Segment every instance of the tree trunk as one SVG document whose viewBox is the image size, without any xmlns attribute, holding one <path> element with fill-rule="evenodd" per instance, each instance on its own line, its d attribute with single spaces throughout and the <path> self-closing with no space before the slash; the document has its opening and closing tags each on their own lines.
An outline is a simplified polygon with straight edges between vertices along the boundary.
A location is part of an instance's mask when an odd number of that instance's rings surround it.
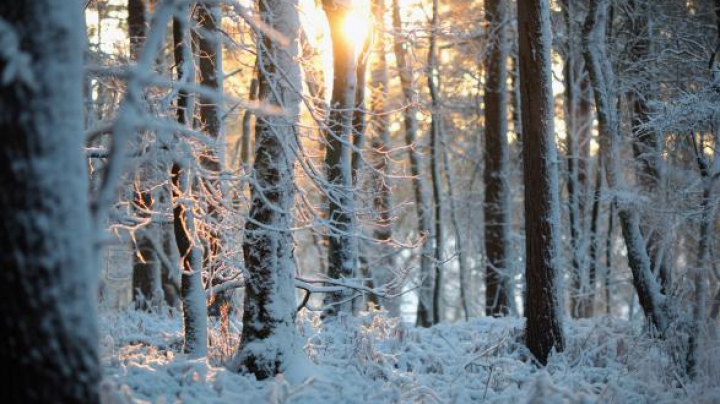
<svg viewBox="0 0 720 404">
<path fill-rule="evenodd" d="M 559 198 L 557 156 L 553 124 L 553 104 L 550 51 L 551 46 L 549 4 L 548 0 L 526 0 L 518 3 L 519 53 L 522 108 L 525 197 L 526 247 L 526 291 L 525 308 L 526 326 L 525 333 L 526 345 L 540 363 L 545 365 L 552 348 L 559 352 L 564 349 L 560 280 L 561 274 L 560 265 Z"/>
<path fill-rule="evenodd" d="M 647 128 L 647 124 L 650 119 L 647 98 L 654 90 L 645 88 L 634 88 L 628 94 L 628 102 L 632 107 L 632 126 L 633 140 L 632 144 L 636 167 L 636 175 L 638 183 L 644 193 L 650 195 L 657 192 L 662 183 L 662 163 L 659 134 Z M 652 62 L 648 58 L 650 52 L 649 11 L 642 1 L 630 0 L 629 5 L 632 16 L 632 40 L 629 51 L 629 58 L 632 66 L 636 67 L 636 71 L 631 72 L 643 83 L 650 83 L 655 80 L 647 79 L 646 65 Z M 666 293 L 671 287 L 671 274 L 667 260 L 663 259 L 663 235 L 669 230 L 663 227 L 663 221 L 651 218 L 645 218 L 641 223 L 641 230 L 647 237 L 646 244 L 652 270 L 659 278 L 662 292 Z M 657 211 L 652 214 L 657 216 Z"/>
<path fill-rule="evenodd" d="M 243 113 L 242 126 L 242 135 L 240 157 L 243 169 L 246 171 L 250 170 L 252 151 L 252 144 L 254 133 L 253 119 L 254 115 L 251 110 L 247 110 Z M 257 101 L 258 81 L 256 77 L 253 77 L 251 81 L 249 93 L 249 101 Z M 256 71 L 253 75 L 257 75 Z"/>
<path fill-rule="evenodd" d="M 355 50 L 343 30 L 343 25 L 351 12 L 348 5 L 336 0 L 323 0 L 323 7 L 328 19 L 333 50 L 333 84 L 327 130 L 325 132 L 326 152 L 324 162 L 328 185 L 328 222 L 329 228 L 328 241 L 328 275 L 335 279 L 351 279 L 357 276 L 357 241 L 355 235 L 356 230 L 354 216 L 354 197 L 351 168 L 352 162 L 352 121 L 356 88 L 356 69 Z M 325 300 L 327 306 L 324 315 L 333 316 L 340 312 L 351 313 L 353 309 L 353 291 L 348 288 L 342 291 L 328 294 Z"/>
<path fill-rule="evenodd" d="M 614 79 L 612 68 L 605 48 L 608 5 L 608 0 L 591 0 L 583 35 L 585 61 L 589 71 L 594 93 L 599 126 L 601 154 L 605 160 L 604 164 L 609 188 L 622 193 L 627 192 L 628 187 L 622 174 L 618 159 L 621 143 L 618 114 L 615 104 L 613 91 Z M 640 227 L 639 215 L 636 209 L 624 201 L 617 201 L 620 224 L 628 253 L 628 262 L 633 274 L 633 282 L 641 305 L 646 316 L 650 318 L 656 329 L 662 333 L 668 326 L 668 318 L 665 297 L 653 273 Z"/>
<path fill-rule="evenodd" d="M 287 47 L 258 32 L 258 48 L 259 101 L 285 109 L 285 114 L 257 116 L 256 121 L 256 142 L 251 191 L 252 204 L 245 230 L 243 249 L 245 264 L 250 276 L 246 281 L 242 339 L 235 367 L 241 371 L 252 373 L 259 379 L 265 379 L 285 370 L 289 362 L 298 351 L 295 323 L 296 297 L 294 286 L 295 266 L 293 258 L 293 242 L 290 230 L 293 225 L 294 186 L 294 168 L 297 146 L 300 95 L 295 87 L 301 83 L 301 74 L 297 59 L 299 52 L 298 34 L 300 27 L 297 0 L 267 0 L 259 2 L 260 15 L 264 23 L 289 40 Z"/>
<path fill-rule="evenodd" d="M 715 218 L 716 208 L 712 200 L 715 171 L 720 165 L 720 158 L 717 153 L 714 153 L 712 168 L 704 152 L 704 144 L 697 145 L 693 134 L 693 143 L 698 167 L 701 176 L 702 196 L 700 207 L 701 214 L 699 228 L 698 254 L 696 267 L 692 270 L 691 275 L 694 285 L 693 317 L 689 335 L 686 372 L 692 377 L 698 376 L 698 366 L 702 359 L 700 349 L 703 338 L 703 333 L 707 318 L 708 283 L 707 274 L 711 267 L 711 258 L 712 228 Z M 720 139 L 719 133 L 716 132 L 713 144 L 717 144 Z"/>
<path fill-rule="evenodd" d="M 397 63 L 405 104 L 404 113 L 405 141 L 408 148 L 410 171 L 412 176 L 419 235 L 425 238 L 422 246 L 420 260 L 420 275 L 421 283 L 418 294 L 417 326 L 430 327 L 432 320 L 432 297 L 433 279 L 431 272 L 432 245 L 430 241 L 433 239 L 432 223 L 432 215 L 428 198 L 428 188 L 427 181 L 424 176 L 424 164 L 422 156 L 422 147 L 417 138 L 418 125 L 417 118 L 417 108 L 415 100 L 415 91 L 412 66 L 409 60 L 407 49 L 408 45 L 400 35 L 402 28 L 399 0 L 393 0 L 393 8 L 392 12 L 393 28 L 396 33 L 394 41 L 394 51 Z"/>
<path fill-rule="evenodd" d="M 155 251 L 151 237 L 157 237 L 156 230 L 157 226 L 151 222 L 136 232 L 136 251 L 133 257 L 132 291 L 136 309 L 144 310 L 159 309 L 163 298 L 161 267 Z M 128 15 L 127 22 L 130 45 L 130 57 L 133 61 L 137 60 L 146 35 L 145 10 L 144 0 L 127 0 Z M 141 212 L 152 211 L 154 207 L 152 193 L 144 189 L 149 179 L 150 167 L 139 167 L 134 193 L 134 204 L 136 211 L 146 219 L 150 216 Z"/>
<path fill-rule="evenodd" d="M 484 206 L 485 228 L 485 251 L 487 260 L 485 281 L 486 289 L 485 312 L 487 316 L 503 316 L 508 315 L 513 304 L 511 296 L 511 269 L 509 251 L 511 221 L 509 207 L 510 202 L 509 177 L 509 149 L 507 135 L 508 126 L 507 115 L 507 75 L 506 60 L 508 55 L 506 29 L 507 5 L 505 0 L 490 0 L 485 3 L 490 32 L 495 34 L 489 44 L 486 75 L 486 86 L 484 94 L 486 128 L 485 133 L 485 142 L 486 146 L 484 179 L 485 183 L 485 201 Z"/>
<path fill-rule="evenodd" d="M 194 210 L 192 200 L 192 177 L 190 171 L 189 157 L 185 156 L 184 161 L 174 163 L 171 172 L 171 180 L 173 188 L 173 213 L 175 238 L 181 260 L 181 299 L 183 306 L 184 340 L 183 351 L 194 356 L 204 356 L 207 351 L 207 313 L 201 276 L 202 266 L 202 252 L 197 239 Z M 174 55 L 178 73 L 178 81 L 194 82 L 194 66 L 189 38 L 188 15 L 173 19 Z M 193 101 L 186 92 L 180 90 L 177 107 L 177 120 L 180 125 L 192 125 Z"/>
<path fill-rule="evenodd" d="M 392 247 L 388 244 L 392 242 L 393 223 L 392 208 L 392 191 L 390 182 L 391 164 L 389 153 L 390 149 L 390 132 L 388 126 L 388 109 L 386 103 L 388 95 L 388 78 L 385 35 L 386 29 L 384 24 L 385 8 L 384 0 L 372 0 L 373 13 L 377 26 L 374 34 L 373 49 L 374 60 L 371 66 L 370 79 L 370 106 L 371 114 L 368 124 L 368 129 L 373 136 L 372 147 L 372 160 L 374 166 L 372 171 L 373 207 L 376 217 L 373 237 L 376 244 L 377 258 L 371 268 L 371 275 L 375 285 L 387 285 L 394 281 L 394 261 Z M 400 317 L 400 305 L 399 299 L 376 299 L 371 297 L 369 300 L 380 304 L 393 317 Z M 400 291 L 390 287 L 387 292 L 394 294 Z"/>
<path fill-rule="evenodd" d="M 0 201 L 0 265 L 2 272 L 0 283 L 0 312 L 4 342 L 0 347 L 0 367 L 5 375 L 4 401 L 16 403 L 98 403 L 101 376 L 96 318 L 98 243 L 88 204 L 88 175 L 82 151 L 83 137 L 82 89 L 83 85 L 83 53 L 86 35 L 80 2 L 62 2 L 43 0 L 0 1 L 0 41 L 4 44 L 0 56 L 0 72 L 4 73 L 0 93 L 0 133 L 4 134 L 0 148 L 0 183 L 4 191 Z"/>
<path fill-rule="evenodd" d="M 584 239 L 588 236 L 585 224 L 585 204 L 587 189 L 586 163 L 588 156 L 588 148 L 592 126 L 586 99 L 589 95 L 587 91 L 588 84 L 581 61 L 576 59 L 578 49 L 576 45 L 577 29 L 574 17 L 576 11 L 573 0 L 563 0 L 563 12 L 567 33 L 567 40 L 564 57 L 565 61 L 563 72 L 565 88 L 564 108 L 565 106 L 567 175 L 568 209 L 572 263 L 570 298 L 570 312 L 573 317 L 591 317 L 593 312 L 594 282 L 590 280 L 589 268 L 592 264 L 585 259 L 587 248 Z"/>
<path fill-rule="evenodd" d="M 439 75 L 437 61 L 437 33 L 439 0 L 433 0 L 433 6 L 429 52 L 428 50 L 427 77 L 428 86 L 431 98 L 431 131 L 430 135 L 431 163 L 431 175 L 433 184 L 434 220 L 435 227 L 434 232 L 434 260 L 433 309 L 433 324 L 439 323 L 442 318 L 441 314 L 444 256 L 444 226 L 442 203 L 442 179 L 440 167 L 442 160 L 442 152 L 440 144 L 440 133 L 442 129 L 440 105 L 439 84 Z"/>
<path fill-rule="evenodd" d="M 605 290 L 606 312 L 607 316 L 612 314 L 612 295 L 611 290 L 612 260 L 612 235 L 614 228 L 615 207 L 615 203 L 614 201 L 609 204 L 607 232 L 606 237 L 606 261 L 605 284 Z"/>
</svg>

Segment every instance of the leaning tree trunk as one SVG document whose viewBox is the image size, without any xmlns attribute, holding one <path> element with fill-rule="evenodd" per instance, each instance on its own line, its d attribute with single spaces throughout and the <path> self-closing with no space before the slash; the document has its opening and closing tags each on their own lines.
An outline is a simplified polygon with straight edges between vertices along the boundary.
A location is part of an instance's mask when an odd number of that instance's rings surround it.
<svg viewBox="0 0 720 404">
<path fill-rule="evenodd" d="M 324 162 L 328 186 L 327 192 L 328 200 L 328 275 L 335 279 L 350 279 L 357 276 L 357 242 L 355 237 L 354 200 L 351 166 L 352 154 L 351 141 L 353 110 L 355 106 L 356 80 L 356 64 L 355 51 L 349 39 L 343 31 L 343 26 L 351 12 L 349 5 L 337 0 L 323 0 L 323 7 L 329 24 L 333 50 L 333 84 L 327 128 L 325 132 L 326 152 Z M 351 313 L 353 304 L 352 297 L 354 292 L 350 289 L 327 294 L 325 301 L 327 308 L 324 315 L 333 316 L 340 312 Z"/>
<path fill-rule="evenodd" d="M 526 0 L 518 3 L 519 53 L 522 111 L 525 196 L 526 252 L 526 287 L 525 310 L 526 326 L 525 333 L 526 345 L 540 363 L 545 364 L 552 349 L 562 351 L 564 347 L 560 280 L 561 272 L 560 265 L 559 198 L 557 158 L 553 124 L 553 103 L 550 50 L 551 46 L 549 0 Z"/>
<path fill-rule="evenodd" d="M 300 27 L 297 0 L 265 0 L 259 2 L 260 15 L 264 23 L 284 36 L 289 42 L 284 45 L 258 31 L 258 62 L 259 101 L 282 108 L 285 114 L 257 116 L 256 121 L 256 144 L 251 189 L 251 210 L 246 226 L 243 247 L 245 264 L 250 276 L 246 281 L 243 320 L 243 333 L 236 365 L 240 371 L 252 373 L 259 379 L 265 379 L 285 370 L 289 362 L 298 350 L 295 324 L 296 300 L 294 285 L 295 270 L 292 235 L 294 196 L 294 168 L 297 146 L 300 94 L 297 87 L 301 82 L 301 74 L 297 59 L 299 52 L 298 34 Z"/>
<path fill-rule="evenodd" d="M 189 156 L 184 156 L 181 160 L 174 163 L 171 172 L 174 205 L 173 210 L 173 218 L 175 239 L 181 259 L 181 298 L 183 309 L 184 337 L 183 352 L 197 356 L 204 356 L 207 351 L 207 314 L 205 298 L 202 282 L 202 252 L 196 237 L 195 211 L 192 201 L 192 166 Z M 177 16 L 173 21 L 174 55 L 178 73 L 178 81 L 194 82 L 194 67 L 188 29 L 188 20 L 187 15 L 182 18 Z M 193 108 L 194 104 L 186 91 L 180 91 L 177 106 L 177 120 L 180 125 L 192 125 Z"/>
<path fill-rule="evenodd" d="M 408 54 L 407 45 L 400 36 L 402 29 L 399 0 L 392 0 L 392 14 L 393 28 L 395 32 L 394 49 L 405 103 L 404 114 L 405 140 L 408 150 L 415 200 L 415 204 L 418 223 L 418 231 L 421 237 L 425 238 L 422 245 L 420 261 L 420 272 L 421 284 L 419 290 L 417 317 L 417 326 L 429 327 L 432 322 L 431 312 L 433 279 L 431 273 L 432 243 L 433 232 L 431 227 L 432 217 L 428 195 L 428 186 L 424 171 L 424 164 L 422 156 L 422 148 L 417 137 L 418 126 L 413 73 Z"/>
<path fill-rule="evenodd" d="M 505 0 L 490 0 L 485 3 L 487 17 L 491 31 L 495 34 L 489 44 L 484 98 L 486 127 L 485 134 L 486 149 L 484 178 L 485 190 L 484 214 L 485 218 L 485 249 L 487 262 L 485 283 L 486 289 L 485 312 L 487 316 L 503 316 L 509 314 L 512 303 L 510 282 L 512 278 L 510 274 L 511 269 L 509 253 L 511 220 L 510 215 L 509 164 L 509 149 L 507 135 L 508 126 L 507 117 L 507 73 L 506 60 L 508 55 L 506 33 L 507 5 Z"/>
<path fill-rule="evenodd" d="M 622 173 L 619 160 L 621 142 L 618 113 L 615 105 L 613 93 L 614 78 L 612 68 L 606 50 L 606 35 L 608 0 L 591 0 L 583 34 L 584 56 L 593 87 L 599 127 L 601 154 L 605 160 L 604 164 L 608 186 L 624 195 L 628 188 Z M 662 292 L 660 285 L 652 272 L 651 264 L 640 227 L 640 221 L 638 211 L 626 201 L 617 200 L 619 222 L 628 253 L 628 262 L 633 274 L 633 283 L 645 315 L 650 318 L 656 329 L 661 332 L 665 330 L 669 322 L 665 296 Z"/>
<path fill-rule="evenodd" d="M 4 343 L 0 347 L 0 367 L 5 375 L 4 401 L 20 403 L 99 403 L 100 371 L 96 317 L 96 300 L 98 261 L 96 237 L 88 202 L 88 179 L 82 151 L 83 137 L 83 111 L 82 107 L 84 26 L 80 1 L 63 2 L 43 0 L 0 1 L 0 67 L 3 77 L 0 87 L 0 133 L 4 134 L 0 147 L 0 183 L 4 191 L 0 201 L 0 266 L 2 270 L 0 285 L 0 313 Z"/>
</svg>

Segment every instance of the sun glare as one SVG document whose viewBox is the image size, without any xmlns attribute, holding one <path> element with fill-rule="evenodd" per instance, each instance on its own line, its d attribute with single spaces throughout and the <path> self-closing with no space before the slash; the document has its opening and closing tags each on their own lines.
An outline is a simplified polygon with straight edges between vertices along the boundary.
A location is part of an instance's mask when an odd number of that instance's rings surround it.
<svg viewBox="0 0 720 404">
<path fill-rule="evenodd" d="M 368 1 L 353 1 L 352 12 L 348 14 L 348 15 L 343 23 L 343 32 L 347 39 L 353 46 L 356 52 L 357 53 L 361 52 L 363 44 L 370 32 L 371 24 L 370 11 Z"/>
</svg>

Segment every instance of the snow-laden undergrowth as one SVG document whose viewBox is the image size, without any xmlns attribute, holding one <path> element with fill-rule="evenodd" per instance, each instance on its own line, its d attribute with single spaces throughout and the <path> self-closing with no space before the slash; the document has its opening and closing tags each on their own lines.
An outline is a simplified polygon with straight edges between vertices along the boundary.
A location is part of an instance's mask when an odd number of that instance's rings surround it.
<svg viewBox="0 0 720 404">
<path fill-rule="evenodd" d="M 181 353 L 181 318 L 133 312 L 105 313 L 101 319 L 103 355 L 105 369 L 104 398 L 107 403 L 145 402 L 230 403 L 457 403 L 478 402 L 503 403 L 720 403 L 719 376 L 713 372 L 693 382 L 682 376 L 681 355 L 672 338 L 662 341 L 649 338 L 642 333 L 641 327 L 619 320 L 605 318 L 583 321 L 565 321 L 567 347 L 565 353 L 553 355 L 547 368 L 534 366 L 522 342 L 522 320 L 479 318 L 456 324 L 442 324 L 429 329 L 406 327 L 380 313 L 365 314 L 357 318 L 344 318 L 333 324 L 322 325 L 317 317 L 305 315 L 298 321 L 300 333 L 304 339 L 306 356 L 296 358 L 288 374 L 260 383 L 252 377 L 234 373 L 221 366 L 237 344 L 237 324 L 231 324 L 227 332 L 215 326 L 211 331 L 210 358 L 190 360 Z M 707 347 L 707 356 L 717 358 L 720 348 Z"/>
</svg>

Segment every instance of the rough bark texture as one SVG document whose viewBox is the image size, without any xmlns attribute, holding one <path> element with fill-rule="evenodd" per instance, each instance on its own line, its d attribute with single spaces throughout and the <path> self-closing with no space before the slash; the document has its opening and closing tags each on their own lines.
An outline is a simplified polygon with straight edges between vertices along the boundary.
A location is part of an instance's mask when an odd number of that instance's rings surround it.
<svg viewBox="0 0 720 404">
<path fill-rule="evenodd" d="M 183 351 L 189 354 L 199 356 L 205 355 L 207 348 L 207 314 L 201 277 L 202 265 L 202 252 L 196 239 L 194 208 L 191 199 L 192 181 L 189 165 L 186 160 L 183 164 L 176 162 L 172 165 L 171 180 L 173 188 L 173 218 L 175 239 L 181 260 L 181 299 L 183 307 L 184 340 Z M 173 20 L 174 57 L 178 71 L 178 80 L 194 81 L 194 70 L 190 49 L 187 19 L 178 17 Z M 177 108 L 177 121 L 182 125 L 191 125 L 192 103 L 187 93 L 180 91 Z"/>
<path fill-rule="evenodd" d="M 357 276 L 357 241 L 355 236 L 354 199 L 351 168 L 352 164 L 352 122 L 356 90 L 356 63 L 355 50 L 343 30 L 343 25 L 352 12 L 347 3 L 333 0 L 323 0 L 323 7 L 329 23 L 333 52 L 333 84 L 327 128 L 325 132 L 326 151 L 324 163 L 328 186 L 328 275 L 333 279 L 353 278 Z M 352 313 L 352 290 L 347 289 L 339 292 L 329 293 L 324 301 L 328 307 L 324 314 L 332 317 L 339 312 Z"/>
<path fill-rule="evenodd" d="M 428 194 L 428 185 L 424 175 L 424 164 L 422 156 L 422 147 L 417 138 L 418 124 L 416 116 L 417 108 L 415 101 L 415 91 L 412 67 L 410 63 L 407 49 L 408 45 L 399 34 L 402 29 L 399 0 L 392 0 L 392 14 L 393 28 L 398 35 L 395 36 L 394 45 L 394 51 L 401 83 L 405 105 L 404 111 L 405 141 L 408 148 L 411 175 L 413 176 L 413 186 L 419 235 L 425 237 L 421 250 L 419 275 L 421 280 L 418 299 L 417 326 L 430 327 L 432 320 L 432 315 L 431 311 L 433 278 L 431 272 L 432 245 L 429 241 L 433 238 L 432 223 L 432 216 Z"/>
<path fill-rule="evenodd" d="M 628 188 L 619 165 L 619 152 L 621 145 L 618 116 L 612 92 L 614 79 L 612 70 L 605 47 L 608 5 L 607 0 L 591 0 L 583 34 L 585 62 L 592 82 L 600 134 L 600 153 L 603 157 L 608 187 L 620 192 L 626 192 Z M 668 318 L 665 297 L 653 273 L 649 257 L 640 227 L 640 219 L 637 210 L 627 202 L 618 200 L 618 216 L 624 240 L 627 248 L 628 262 L 633 274 L 633 283 L 646 317 L 650 318 L 656 329 L 662 332 L 668 327 Z"/>
<path fill-rule="evenodd" d="M 286 114 L 258 116 L 256 123 L 256 143 L 251 193 L 252 203 L 243 245 L 244 258 L 249 277 L 246 281 L 242 339 L 235 366 L 241 371 L 253 373 L 258 379 L 265 379 L 285 370 L 297 348 L 295 323 L 296 299 L 294 284 L 295 266 L 293 258 L 293 244 L 290 229 L 293 223 L 294 187 L 294 166 L 296 153 L 300 97 L 297 87 L 301 82 L 301 73 L 296 59 L 299 50 L 298 35 L 300 26 L 297 1 L 279 0 L 265 0 L 258 3 L 263 22 L 289 40 L 287 47 L 260 33 L 258 45 L 259 101 L 283 108 Z"/>
<path fill-rule="evenodd" d="M 522 107 L 525 196 L 526 254 L 525 342 L 529 349 L 540 363 L 545 364 L 552 349 L 562 351 L 564 347 L 562 320 L 559 256 L 559 199 L 557 157 L 553 128 L 553 103 L 551 83 L 550 46 L 550 20 L 548 0 L 526 0 L 518 3 L 519 55 Z"/>
<path fill-rule="evenodd" d="M 0 333 L 5 341 L 0 346 L 0 368 L 4 374 L 3 401 L 14 403 L 98 403 L 100 372 L 96 315 L 97 242 L 88 203 L 88 180 L 83 153 L 82 68 L 85 31 L 80 2 L 63 2 L 44 0 L 0 1 L 0 40 L 13 57 L 0 56 L 0 133 L 4 134 L 0 147 L 0 181 L 3 191 L 0 197 L 0 296 Z"/>
<path fill-rule="evenodd" d="M 493 36 L 489 44 L 486 75 L 486 86 L 484 95 L 485 113 L 485 169 L 484 173 L 485 191 L 484 214 L 485 220 L 486 288 L 485 313 L 489 316 L 503 316 L 508 314 L 511 306 L 509 252 L 510 228 L 511 222 L 509 208 L 509 151 L 507 135 L 508 126 L 507 115 L 507 75 L 506 60 L 508 56 L 506 30 L 507 6 L 505 0 L 490 0 L 485 3 L 487 19 Z"/>
</svg>

